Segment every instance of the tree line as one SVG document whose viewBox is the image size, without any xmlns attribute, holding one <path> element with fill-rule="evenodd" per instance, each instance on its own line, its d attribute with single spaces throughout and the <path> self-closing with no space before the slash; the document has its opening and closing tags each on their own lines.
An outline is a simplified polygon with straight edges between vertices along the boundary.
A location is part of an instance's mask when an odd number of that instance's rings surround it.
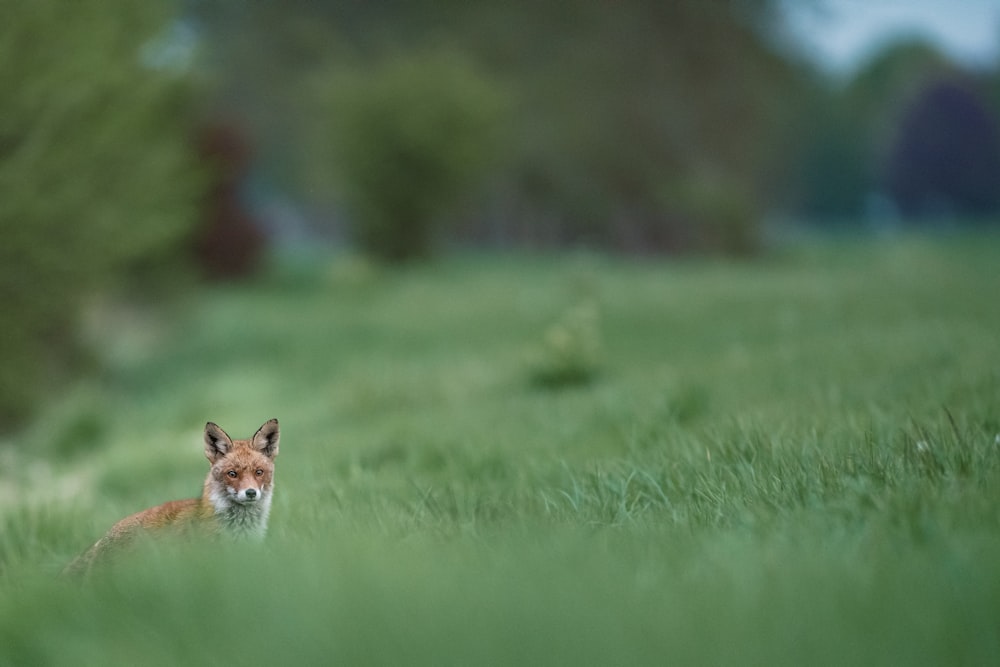
<svg viewBox="0 0 1000 667">
<path fill-rule="evenodd" d="M 13 315 L 0 336 L 0 418 L 15 424 L 81 360 L 79 316 L 89 298 L 110 286 L 177 284 L 192 264 L 213 279 L 252 273 L 264 249 L 269 220 L 253 203 L 269 191 L 283 193 L 303 210 L 313 233 L 339 237 L 386 261 L 418 260 L 448 245 L 553 248 L 581 245 L 631 254 L 758 252 L 763 220 L 776 215 L 826 225 L 997 220 L 1000 207 L 1000 71 L 963 69 L 924 43 L 893 44 L 845 82 L 830 79 L 801 57 L 783 32 L 778 4 L 772 0 L 687 1 L 519 0 L 503 3 L 438 1 L 200 0 L 151 3 L 134 0 L 4 0 L 0 37 L 0 199 L 0 288 Z"/>
</svg>

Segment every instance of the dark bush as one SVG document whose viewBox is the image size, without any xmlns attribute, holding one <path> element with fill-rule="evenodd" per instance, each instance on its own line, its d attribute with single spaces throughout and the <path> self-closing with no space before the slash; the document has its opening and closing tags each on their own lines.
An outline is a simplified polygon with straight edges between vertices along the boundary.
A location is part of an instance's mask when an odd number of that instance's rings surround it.
<svg viewBox="0 0 1000 667">
<path fill-rule="evenodd" d="M 914 103 L 903 118 L 897 140 L 890 155 L 888 167 L 888 188 L 903 214 L 912 217 L 956 216 L 978 218 L 992 216 L 1000 212 L 1000 129 L 997 122 L 974 92 L 953 82 L 945 81 L 930 86 Z"/>
<path fill-rule="evenodd" d="M 258 268 L 264 251 L 265 239 L 259 224 L 247 209 L 240 192 L 252 160 L 252 150 L 248 139 L 236 125 L 230 122 L 207 125 L 202 129 L 198 143 L 199 154 L 212 175 L 212 183 L 204 203 L 200 223 L 194 239 L 194 252 L 203 275 L 212 279 L 228 279 L 248 276 Z"/>
</svg>

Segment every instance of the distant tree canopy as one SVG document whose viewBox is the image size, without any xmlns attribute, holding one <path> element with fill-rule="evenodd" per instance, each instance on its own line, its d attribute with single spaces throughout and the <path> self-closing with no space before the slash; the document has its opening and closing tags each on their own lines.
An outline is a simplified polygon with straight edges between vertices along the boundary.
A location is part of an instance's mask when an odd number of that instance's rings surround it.
<svg viewBox="0 0 1000 667">
<path fill-rule="evenodd" d="M 733 2 L 583 1 L 484 3 L 434 2 L 330 3 L 266 0 L 256 3 L 199 3 L 192 6 L 211 35 L 209 61 L 226 83 L 220 93 L 223 103 L 235 102 L 256 118 L 261 131 L 281 138 L 271 143 L 279 153 L 282 145 L 301 147 L 306 173 L 298 179 L 315 187 L 314 174 L 359 154 L 342 152 L 330 136 L 330 124 L 357 103 L 349 98 L 361 89 L 341 86 L 344 72 L 375 76 L 385 59 L 399 60 L 413 53 L 461 53 L 485 79 L 494 81 L 513 100 L 504 123 L 508 136 L 506 160 L 494 165 L 479 205 L 463 208 L 467 237 L 524 243 L 590 242 L 611 246 L 663 249 L 715 244 L 713 239 L 746 237 L 745 227 L 756 225 L 758 193 L 766 183 L 776 153 L 774 136 L 788 120 L 787 90 L 797 85 L 799 73 L 771 47 L 766 34 L 777 3 L 767 0 Z M 281 127 L 281 114 L 314 107 L 320 99 L 326 114 L 307 112 Z M 328 182 L 329 195 L 345 185 L 335 177 Z"/>
<path fill-rule="evenodd" d="M 881 212 L 868 210 L 873 200 L 884 203 L 881 213 L 893 210 L 905 219 L 966 218 L 997 217 L 1000 180 L 997 170 L 998 112 L 987 104 L 986 90 L 998 74 L 964 72 L 929 45 L 919 41 L 905 41 L 889 46 L 843 85 L 817 88 L 805 108 L 810 121 L 792 144 L 799 147 L 799 155 L 790 162 L 794 171 L 791 180 L 795 207 L 806 219 L 857 225 L 866 218 Z"/>
<path fill-rule="evenodd" d="M 170 4 L 131 0 L 33 0 L 29 2 L 4 1 L 0 33 L 0 175 L 0 289 L 8 316 L 0 332 L 0 419 L 5 425 L 26 415 L 73 353 L 81 299 L 125 269 L 180 243 L 191 227 L 202 182 L 190 149 L 187 88 L 175 74 L 142 63 L 142 50 L 172 19 Z"/>
<path fill-rule="evenodd" d="M 926 43 L 910 40 L 889 46 L 847 81 L 836 80 L 805 64 L 783 40 L 779 0 L 683 1 L 641 0 L 580 0 L 487 2 L 262 0 L 252 3 L 216 1 L 189 3 L 205 30 L 206 62 L 214 73 L 220 103 L 239 108 L 260 134 L 263 162 L 282 166 L 270 175 L 304 199 L 331 201 L 359 225 L 357 192 L 346 179 L 345 162 L 358 155 L 337 145 L 338 120 L 357 106 L 364 87 L 342 85 L 346 81 L 378 77 L 386 63 L 435 54 L 459 54 L 483 82 L 510 97 L 505 117 L 496 120 L 507 137 L 503 160 L 493 162 L 459 210 L 443 201 L 434 208 L 437 225 L 450 218 L 449 234 L 463 241 L 509 245 L 553 245 L 581 243 L 640 252 L 699 250 L 751 251 L 761 215 L 766 211 L 790 212 L 808 220 L 859 222 L 871 213 L 872 203 L 893 201 L 899 128 L 912 103 L 935 81 L 964 81 L 973 97 L 990 84 L 996 98 L 981 127 L 996 122 L 1000 91 L 996 71 L 966 73 Z M 386 154 L 388 132 L 377 136 L 384 144 L 364 155 Z M 443 149 L 438 139 L 422 144 L 431 152 Z M 913 210 L 906 201 L 898 204 L 904 214 Z"/>
</svg>

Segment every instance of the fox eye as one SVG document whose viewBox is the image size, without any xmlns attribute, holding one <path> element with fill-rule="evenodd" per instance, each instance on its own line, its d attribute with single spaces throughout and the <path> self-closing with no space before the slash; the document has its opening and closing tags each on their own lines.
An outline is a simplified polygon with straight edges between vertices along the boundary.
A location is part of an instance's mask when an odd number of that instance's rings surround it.
<svg viewBox="0 0 1000 667">
<path fill-rule="evenodd" d="M 259 469 L 256 469 L 255 473 L 258 477 L 263 475 L 264 473 L 264 471 L 263 470 L 258 468 Z"/>
<path fill-rule="evenodd" d="M 227 475 L 231 478 L 235 478 L 238 476 L 236 471 L 234 470 L 228 470 Z"/>
</svg>

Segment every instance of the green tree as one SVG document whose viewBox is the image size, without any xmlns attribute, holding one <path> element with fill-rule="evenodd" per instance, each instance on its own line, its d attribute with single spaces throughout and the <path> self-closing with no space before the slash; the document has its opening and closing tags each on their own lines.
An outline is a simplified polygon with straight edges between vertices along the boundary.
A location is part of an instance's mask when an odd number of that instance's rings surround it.
<svg viewBox="0 0 1000 667">
<path fill-rule="evenodd" d="M 499 152 L 499 132 L 505 101 L 498 88 L 477 72 L 465 58 L 455 54 L 435 53 L 395 58 L 337 80 L 334 110 L 335 142 L 344 197 L 353 219 L 355 238 L 366 251 L 391 262 L 428 255 L 434 239 L 435 224 L 478 180 Z"/>
<path fill-rule="evenodd" d="M 6 425 L 25 417 L 74 356 L 76 325 L 83 299 L 126 269 L 181 243 L 190 230 L 203 181 L 191 152 L 188 87 L 180 74 L 149 58 L 149 48 L 169 24 L 173 11 L 169 4 L 130 0 L 33 0 L 29 2 L 3 0 L 0 27 L 0 89 L 5 90 L 0 109 L 0 289 L 8 315 L 0 333 L 0 417 Z"/>
</svg>

